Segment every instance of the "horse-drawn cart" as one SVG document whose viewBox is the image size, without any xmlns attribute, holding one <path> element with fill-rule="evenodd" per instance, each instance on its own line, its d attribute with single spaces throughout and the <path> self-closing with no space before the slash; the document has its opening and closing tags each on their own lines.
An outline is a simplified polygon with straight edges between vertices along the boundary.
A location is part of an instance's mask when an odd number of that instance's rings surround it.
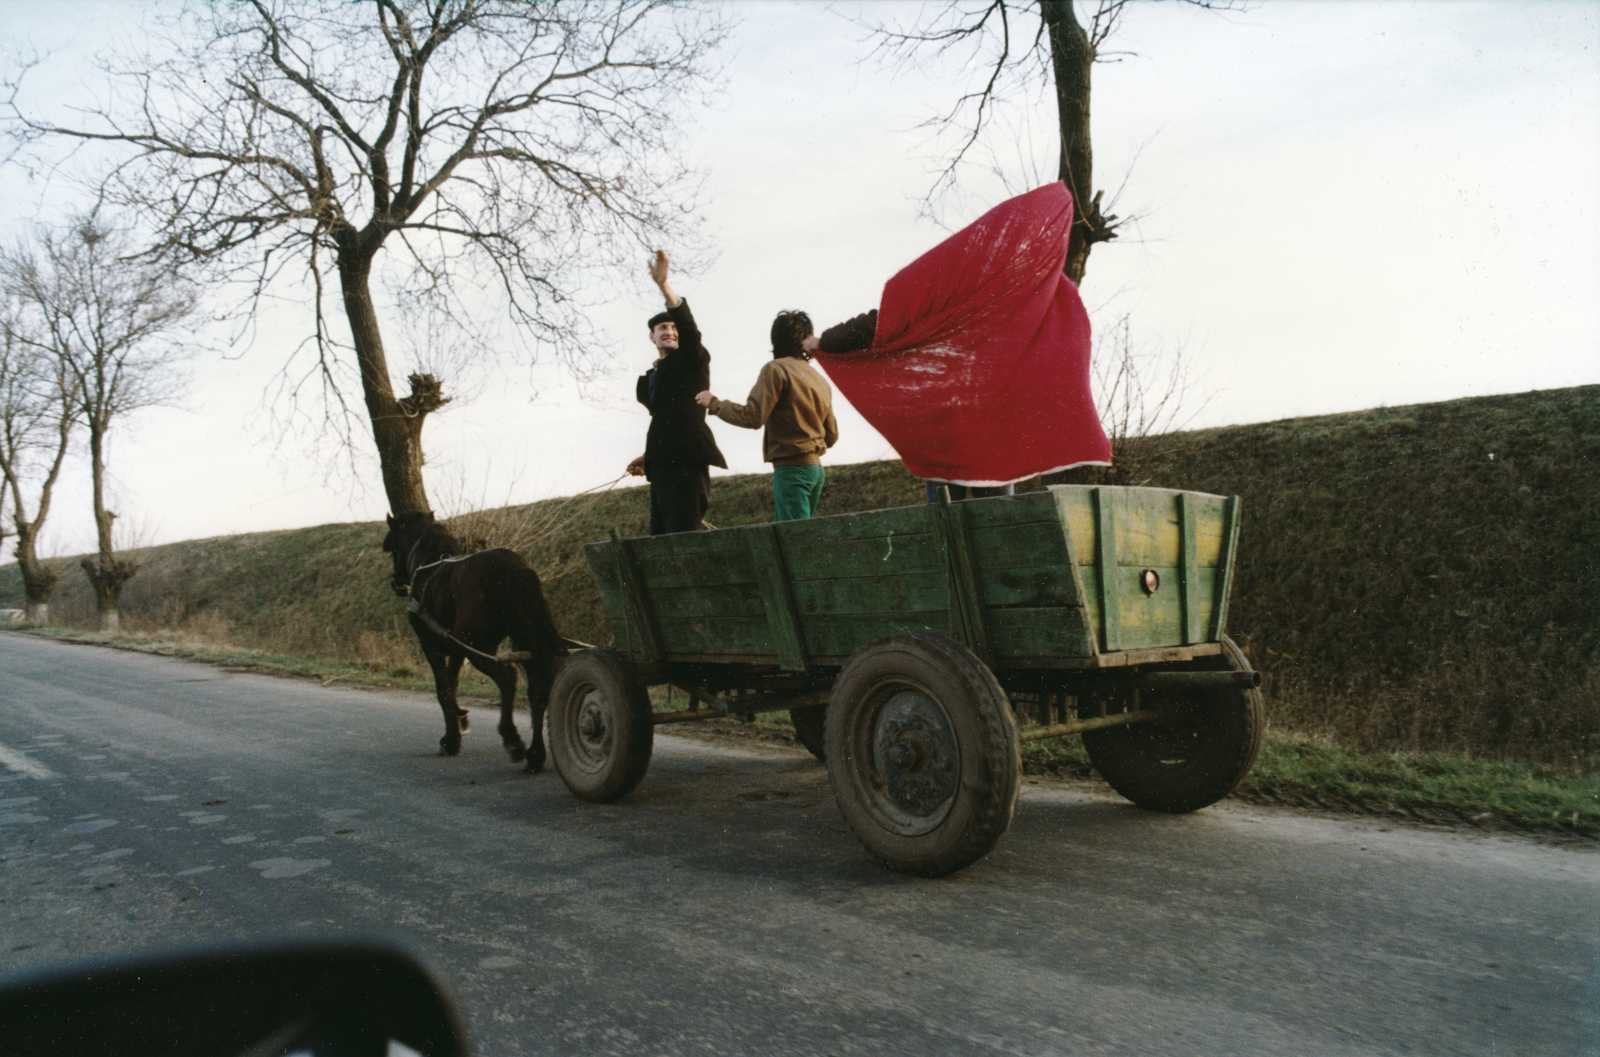
<svg viewBox="0 0 1600 1057">
<path fill-rule="evenodd" d="M 553 684 L 549 715 L 551 754 L 562 779 L 579 798 L 607 802 L 628 794 L 648 769 L 654 726 L 721 714 L 790 709 L 801 740 L 825 761 L 842 814 L 872 854 L 894 869 L 930 875 L 952 872 L 987 854 L 1010 825 L 1020 782 L 1019 732 L 1010 697 L 1026 697 L 1042 706 L 1042 724 L 1022 731 L 1021 738 L 1083 734 L 1091 761 L 1117 791 L 1143 807 L 1172 812 L 1194 811 L 1227 795 L 1252 766 L 1264 726 L 1258 676 L 1224 633 L 1239 522 L 1238 498 L 1147 488 L 1057 486 L 1025 495 L 591 544 L 586 551 L 614 633 L 615 648 L 580 650 L 566 659 Z M 653 713 L 647 686 L 681 686 L 701 708 Z"/>
</svg>

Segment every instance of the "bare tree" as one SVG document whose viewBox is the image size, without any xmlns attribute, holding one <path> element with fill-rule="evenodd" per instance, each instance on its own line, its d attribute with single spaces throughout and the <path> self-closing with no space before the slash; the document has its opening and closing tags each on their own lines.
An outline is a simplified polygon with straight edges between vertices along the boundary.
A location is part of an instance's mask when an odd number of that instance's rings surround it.
<svg viewBox="0 0 1600 1057">
<path fill-rule="evenodd" d="M 493 293 L 521 333 L 580 371 L 595 353 L 579 292 L 610 266 L 690 229 L 698 181 L 676 156 L 676 142 L 693 96 L 707 89 L 710 56 L 727 31 L 720 12 L 702 13 L 677 0 L 304 0 L 191 5 L 171 23 L 170 55 L 106 68 L 115 85 L 111 105 L 89 107 L 70 123 L 53 122 L 22 102 L 17 80 L 0 111 L 23 147 L 60 140 L 114 147 L 121 159 L 98 190 L 107 200 L 130 207 L 163 238 L 151 253 L 213 264 L 219 274 L 244 283 L 253 310 L 280 279 L 309 282 L 315 307 L 310 368 L 286 375 L 292 396 L 308 385 L 321 391 L 328 421 L 348 442 L 353 414 L 343 395 L 351 373 L 358 380 L 391 508 L 396 514 L 430 509 L 421 473 L 423 421 L 446 400 L 440 378 L 418 371 L 406 396 L 395 395 L 374 292 L 395 291 L 383 310 L 407 307 L 450 318 L 467 340 L 485 344 L 473 302 Z M 346 334 L 329 317 L 329 271 L 336 275 Z M 386 263 L 380 251 L 392 244 L 399 259 Z"/>
<path fill-rule="evenodd" d="M 48 623 L 48 603 L 59 578 L 56 570 L 39 559 L 38 540 L 51 509 L 53 490 L 65 460 L 79 412 L 79 392 L 76 381 L 60 359 L 44 353 L 32 320 L 19 300 L 8 296 L 0 305 L 0 489 L 0 502 L 9 497 L 16 556 L 24 587 L 26 621 L 36 624 Z M 37 484 L 37 495 L 31 518 L 25 484 Z M 9 535 L 0 523 L 0 541 Z"/>
<path fill-rule="evenodd" d="M 1151 441 L 1186 428 L 1210 400 L 1204 398 L 1194 407 L 1189 365 L 1183 345 L 1172 346 L 1163 353 L 1139 353 L 1134 342 L 1130 315 L 1123 314 L 1096 335 L 1092 361 L 1097 411 L 1117 459 L 1114 466 L 1103 475 L 1119 483 L 1143 483 L 1140 463 L 1146 462 L 1153 451 Z M 1070 471 L 1052 481 L 1089 480 L 1089 474 L 1074 477 Z"/>
<path fill-rule="evenodd" d="M 926 124 L 955 135 L 957 144 L 929 194 L 930 200 L 955 181 L 964 161 L 979 142 L 1003 99 L 1043 83 L 1053 87 L 1060 135 L 1059 176 L 1072 193 L 1075 210 L 1064 273 L 1076 284 L 1082 281 L 1093 245 L 1117 238 L 1120 218 L 1105 211 L 1104 192 L 1095 188 L 1091 128 L 1091 77 L 1093 64 L 1121 58 L 1106 46 L 1129 6 L 1129 0 L 1095 0 L 1088 18 L 1081 21 L 1072 0 L 946 0 L 922 6 L 910 24 L 873 26 L 879 52 L 892 59 L 910 60 L 927 52 L 965 54 L 965 66 L 974 72 L 977 80 L 946 111 Z M 1241 0 L 1180 0 L 1191 6 L 1215 10 L 1241 9 Z"/>
<path fill-rule="evenodd" d="M 16 331 L 20 344 L 56 362 L 75 393 L 78 413 L 87 430 L 98 554 L 81 562 L 95 590 L 101 630 L 116 631 L 120 623 L 118 604 L 122 588 L 137 566 L 115 555 L 112 524 L 117 515 L 106 507 L 107 444 L 112 426 L 127 413 L 169 402 L 183 386 L 178 329 L 196 310 L 196 294 L 166 260 L 129 261 L 130 239 L 90 213 L 62 231 L 38 230 L 32 244 L 22 243 L 0 252 L 0 271 L 8 294 L 19 299 L 38 324 L 36 332 L 25 327 Z"/>
</svg>

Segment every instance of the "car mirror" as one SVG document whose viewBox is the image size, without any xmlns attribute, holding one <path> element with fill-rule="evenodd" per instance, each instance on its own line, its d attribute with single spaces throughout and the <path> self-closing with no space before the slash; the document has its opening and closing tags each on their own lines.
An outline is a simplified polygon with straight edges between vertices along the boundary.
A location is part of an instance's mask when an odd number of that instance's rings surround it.
<svg viewBox="0 0 1600 1057">
<path fill-rule="evenodd" d="M 299 942 L 187 950 L 85 962 L 15 974 L 0 981 L 0 1049 L 9 1057 L 60 1057 L 66 1055 L 137 1057 L 381 1057 L 412 1052 L 427 1057 L 463 1057 L 467 1052 L 464 1028 L 450 998 L 422 963 L 391 943 L 359 942 Z"/>
</svg>

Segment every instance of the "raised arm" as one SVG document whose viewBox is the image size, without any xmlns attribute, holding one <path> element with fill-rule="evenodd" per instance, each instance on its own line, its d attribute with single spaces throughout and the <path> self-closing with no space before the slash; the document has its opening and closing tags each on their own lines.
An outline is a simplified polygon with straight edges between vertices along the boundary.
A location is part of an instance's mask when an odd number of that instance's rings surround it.
<svg viewBox="0 0 1600 1057">
<path fill-rule="evenodd" d="M 824 330 L 816 340 L 816 347 L 808 347 L 808 351 L 820 350 L 832 354 L 845 354 L 864 350 L 870 347 L 874 339 L 878 314 L 875 309 Z"/>
<path fill-rule="evenodd" d="M 679 349 L 699 358 L 704 355 L 702 336 L 686 301 L 673 290 L 670 281 L 670 260 L 665 250 L 657 250 L 648 270 L 651 277 L 660 291 L 669 314 L 677 327 L 679 335 Z"/>
</svg>

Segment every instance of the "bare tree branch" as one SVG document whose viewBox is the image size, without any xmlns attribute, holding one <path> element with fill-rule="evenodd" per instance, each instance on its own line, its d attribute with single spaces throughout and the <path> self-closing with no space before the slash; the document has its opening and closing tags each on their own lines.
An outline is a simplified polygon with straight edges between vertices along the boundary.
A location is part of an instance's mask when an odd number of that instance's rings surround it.
<svg viewBox="0 0 1600 1057">
<path fill-rule="evenodd" d="M 923 204 L 930 213 L 943 194 L 955 186 L 973 151 L 991 131 L 995 117 L 1006 104 L 1036 95 L 1041 86 L 1050 89 L 1056 100 L 1056 122 L 1060 135 L 1059 178 L 1067 183 L 1077 207 L 1065 273 L 1077 283 L 1082 279 L 1092 245 L 1117 238 L 1120 219 L 1102 208 L 1103 192 L 1094 186 L 1090 123 L 1090 79 L 1092 64 L 1117 60 L 1128 53 L 1111 53 L 1104 47 L 1119 27 L 1130 0 L 1098 0 L 1090 6 L 1086 29 L 1071 0 L 946 0 L 922 4 L 911 24 L 867 24 L 874 40 L 874 56 L 907 66 L 930 54 L 943 57 L 959 49 L 962 65 L 972 73 L 974 87 L 959 94 L 946 110 L 923 123 L 939 137 L 952 140 Z M 1185 5 L 1212 10 L 1242 10 L 1244 0 L 1177 0 Z M 1032 36 L 1014 30 L 1034 19 Z"/>
<path fill-rule="evenodd" d="M 579 295 L 583 280 L 662 244 L 693 245 L 699 179 L 678 154 L 683 118 L 713 85 L 707 66 L 729 28 L 721 11 L 674 0 L 383 0 L 361 5 L 339 0 L 250 0 L 243 4 L 192 4 L 167 23 L 167 50 L 106 67 L 113 102 L 59 117 L 24 95 L 25 75 L 0 84 L 0 130 L 30 156 L 83 144 L 117 154 L 96 192 L 159 234 L 145 256 L 206 266 L 211 277 L 236 284 L 251 314 L 286 283 L 302 283 L 315 300 L 305 349 L 319 368 L 286 388 L 299 394 L 307 378 L 318 379 L 331 419 L 347 417 L 342 385 L 357 378 L 394 511 L 428 507 L 420 471 L 421 416 L 401 416 L 380 323 L 419 292 L 431 311 L 448 310 L 462 335 L 476 335 L 482 295 L 497 295 L 505 316 L 530 342 L 570 366 L 592 362 L 598 346 Z M 402 232 L 402 254 L 380 254 L 394 233 Z M 401 297 L 379 304 L 373 290 L 401 290 Z"/>
<path fill-rule="evenodd" d="M 73 401 L 61 414 L 58 452 L 64 453 L 71 418 L 81 420 L 87 429 L 99 554 L 83 561 L 95 589 L 103 630 L 117 629 L 117 602 L 122 586 L 135 570 L 113 551 L 112 527 L 116 514 L 105 507 L 106 441 L 114 423 L 133 411 L 169 401 L 182 388 L 184 350 L 178 343 L 178 330 L 196 309 L 198 296 L 170 261 L 129 262 L 132 247 L 128 237 L 93 213 L 77 217 L 61 231 L 39 227 L 30 238 L 0 251 L 0 281 L 5 295 L 21 307 L 20 323 L 6 328 L 8 338 L 55 373 L 58 398 Z M 14 502 L 20 511 L 20 493 L 14 493 Z"/>
</svg>

